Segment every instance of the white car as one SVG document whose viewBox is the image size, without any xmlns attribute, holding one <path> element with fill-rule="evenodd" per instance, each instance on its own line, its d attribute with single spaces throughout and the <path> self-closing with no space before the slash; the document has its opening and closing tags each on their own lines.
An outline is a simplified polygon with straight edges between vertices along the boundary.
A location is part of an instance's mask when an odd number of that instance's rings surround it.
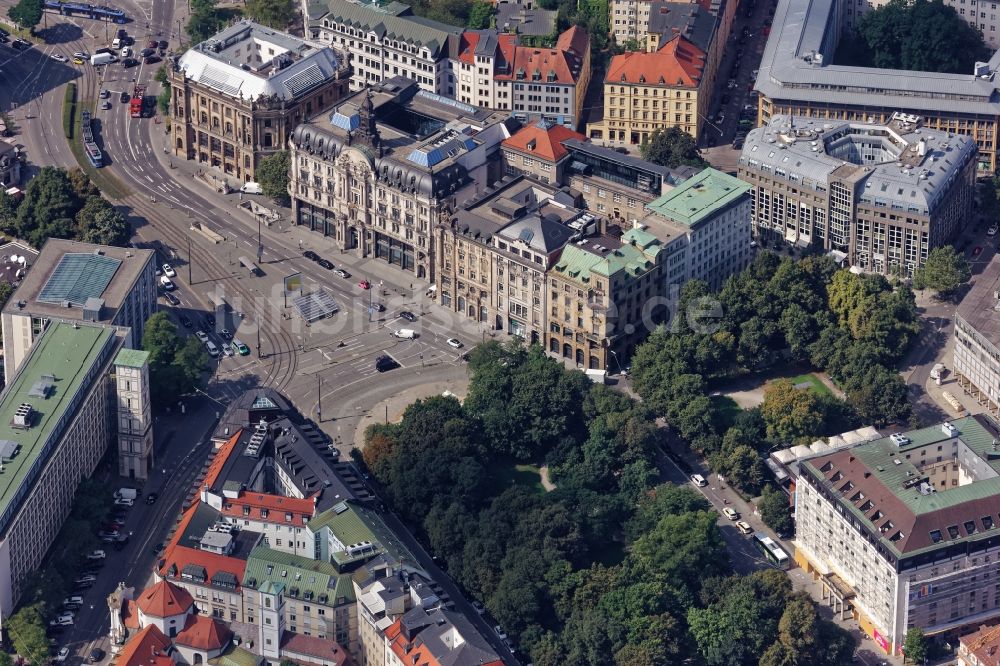
<svg viewBox="0 0 1000 666">
<path fill-rule="evenodd" d="M 120 54 L 121 58 L 127 58 L 131 56 L 131 50 L 130 48 L 126 46 L 121 49 Z"/>
<path fill-rule="evenodd" d="M 995 224 L 989 228 L 987 232 L 987 235 L 991 237 L 994 236 L 998 233 L 998 225 Z"/>
<path fill-rule="evenodd" d="M 447 338 L 447 344 L 452 347 L 457 349 L 463 347 L 463 343 L 459 340 L 455 338 Z"/>
<path fill-rule="evenodd" d="M 176 288 L 174 284 L 166 275 L 160 277 L 160 286 L 166 291 L 172 291 Z"/>
<path fill-rule="evenodd" d="M 204 331 L 198 330 L 194 332 L 199 341 L 206 344 L 209 340 L 208 335 Z"/>
<path fill-rule="evenodd" d="M 496 625 L 494 628 L 496 635 L 502 640 L 506 640 L 508 637 L 500 625 Z"/>
<path fill-rule="evenodd" d="M 132 507 L 134 504 L 134 500 L 130 498 L 120 498 L 115 500 L 114 504 L 117 506 L 128 507 Z"/>
<path fill-rule="evenodd" d="M 723 515 L 731 521 L 735 521 L 739 519 L 739 513 L 733 509 L 729 507 L 725 507 L 722 511 Z"/>
<path fill-rule="evenodd" d="M 223 343 L 221 347 L 222 351 L 225 356 L 230 357 L 234 356 L 234 352 L 231 346 L 227 343 Z"/>
<path fill-rule="evenodd" d="M 106 555 L 105 550 L 95 550 L 86 556 L 88 560 L 101 560 L 105 559 Z"/>
<path fill-rule="evenodd" d="M 82 596 L 71 596 L 64 598 L 63 603 L 64 605 L 69 604 L 73 604 L 82 605 L 83 601 Z"/>
<path fill-rule="evenodd" d="M 59 62 L 67 62 L 67 57 L 60 54 L 53 53 L 55 54 L 50 54 L 50 58 Z"/>
<path fill-rule="evenodd" d="M 54 661 L 60 662 L 64 662 L 70 654 L 70 651 L 68 647 L 64 647 L 59 650 L 58 654 L 54 657 Z"/>
<path fill-rule="evenodd" d="M 736 522 L 736 526 L 739 531 L 744 535 L 748 535 L 752 534 L 753 530 L 752 526 L 745 521 L 741 520 Z"/>
<path fill-rule="evenodd" d="M 90 58 L 89 54 L 82 52 L 75 52 L 72 57 L 86 60 Z"/>
<path fill-rule="evenodd" d="M 67 621 L 67 620 L 71 621 L 75 618 L 75 614 L 71 611 L 64 611 L 58 615 L 56 619 L 61 622 Z"/>
<path fill-rule="evenodd" d="M 162 267 L 163 273 L 168 277 L 172 278 L 176 277 L 176 272 L 169 264 L 165 263 Z"/>
<path fill-rule="evenodd" d="M 699 474 L 692 474 L 690 477 L 692 484 L 698 487 L 703 487 L 707 486 L 707 482 L 703 476 Z"/>
</svg>

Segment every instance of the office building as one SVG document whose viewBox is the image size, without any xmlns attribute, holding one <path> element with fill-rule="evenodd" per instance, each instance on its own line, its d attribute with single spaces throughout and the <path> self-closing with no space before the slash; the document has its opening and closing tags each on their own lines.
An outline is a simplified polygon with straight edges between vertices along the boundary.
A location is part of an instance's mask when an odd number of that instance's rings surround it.
<svg viewBox="0 0 1000 666">
<path fill-rule="evenodd" d="M 502 142 L 504 173 L 508 175 L 524 174 L 532 176 L 545 183 L 564 183 L 571 156 L 570 151 L 561 143 L 568 139 L 587 140 L 583 135 L 561 125 L 539 121 L 524 126 L 509 138 Z"/>
<path fill-rule="evenodd" d="M 711 168 L 706 169 L 686 180 L 670 192 L 647 206 L 649 213 L 643 220 L 656 233 L 652 220 L 657 216 L 688 229 L 683 238 L 667 243 L 670 260 L 669 282 L 678 286 L 692 279 L 705 281 L 713 291 L 719 290 L 726 278 L 741 271 L 748 266 L 752 258 L 750 230 L 750 186 L 738 179 Z"/>
<path fill-rule="evenodd" d="M 613 57 L 604 79 L 604 106 L 602 119 L 587 124 L 587 134 L 590 138 L 611 146 L 637 146 L 648 141 L 654 131 L 677 127 L 698 139 L 708 107 L 711 92 L 706 75 L 707 53 L 682 35 L 676 35 L 655 52 L 629 52 Z"/>
<path fill-rule="evenodd" d="M 170 108 L 172 154 L 216 169 L 238 183 L 254 180 L 255 171 L 262 159 L 286 148 L 288 139 L 297 125 L 308 117 L 326 110 L 345 94 L 348 88 L 350 69 L 345 57 L 328 46 L 305 40 L 244 20 L 226 28 L 209 39 L 189 49 L 176 59 L 169 73 L 172 94 Z"/>
<path fill-rule="evenodd" d="M 773 116 L 808 116 L 827 122 L 857 122 L 869 124 L 888 124 L 896 113 L 920 117 L 924 128 L 969 137 L 979 146 L 979 171 L 989 173 L 996 169 L 997 136 L 1000 131 L 1000 97 L 997 89 L 1000 51 L 964 74 L 954 74 L 857 67 L 835 64 L 835 54 L 857 6 L 849 0 L 779 0 L 755 85 L 759 93 L 759 125 L 767 125 Z M 981 2 L 976 11 L 987 12 L 985 4 Z"/>
<path fill-rule="evenodd" d="M 954 372 L 957 383 L 994 417 L 1000 417 L 1000 259 L 995 257 L 975 279 L 971 288 L 958 307 L 955 320 Z"/>
<path fill-rule="evenodd" d="M 414 15 L 409 6 L 396 1 L 384 3 L 364 3 L 351 0 L 304 0 L 303 5 L 308 22 L 308 29 L 313 39 L 332 46 L 348 54 L 351 67 L 351 90 L 359 90 L 396 77 L 404 77 L 416 83 L 421 90 L 450 97 L 456 97 L 456 86 L 449 57 L 462 32 L 460 28 Z"/>
<path fill-rule="evenodd" d="M 363 257 L 375 257 L 412 273 L 416 278 L 434 282 L 435 258 L 440 249 L 433 244 L 433 230 L 443 213 L 455 209 L 464 189 L 473 191 L 484 183 L 494 182 L 500 176 L 499 147 L 519 126 L 505 114 L 486 111 L 421 90 L 416 83 L 400 76 L 353 95 L 339 104 L 330 112 L 298 127 L 291 140 L 292 166 L 289 185 L 294 221 L 333 238 L 341 250 Z"/>
<path fill-rule="evenodd" d="M 765 127 L 754 129 L 748 135 L 739 160 L 738 176 L 751 185 L 753 235 L 764 244 L 782 244 L 835 252 L 862 271 L 910 277 L 932 249 L 948 243 L 972 217 L 976 167 L 976 147 L 969 137 L 926 128 L 919 117 L 896 113 L 887 123 L 825 120 L 816 118 L 774 116 Z"/>
<path fill-rule="evenodd" d="M 1000 614 L 1000 590 L 993 584 L 1000 574 L 1000 464 L 995 452 L 1000 430 L 988 417 L 977 415 L 883 438 L 800 461 L 795 491 L 795 560 L 821 584 L 831 606 L 843 616 L 853 616 L 865 632 L 888 654 L 898 654 L 908 629 L 919 626 L 928 635 L 940 635 L 950 641 Z"/>
<path fill-rule="evenodd" d="M 105 324 L 118 328 L 125 336 L 124 347 L 139 348 L 146 320 L 156 311 L 156 295 L 154 254 L 152 250 L 112 247 L 51 238 L 46 242 L 32 267 L 3 309 L 1 317 L 5 365 L 4 374 L 8 383 L 25 359 L 33 343 L 51 322 L 71 321 Z"/>
<path fill-rule="evenodd" d="M 0 625 L 12 613 L 21 596 L 26 577 L 37 570 L 70 512 L 79 481 L 91 475 L 114 437 L 116 410 L 112 401 L 130 394 L 107 381 L 120 368 L 139 366 L 139 357 L 129 357 L 130 350 L 119 352 L 127 335 L 108 325 L 56 321 L 40 332 L 0 397 L 0 579 Z M 135 452 L 138 457 L 151 456 L 152 439 L 147 450 Z M 136 410 L 148 413 L 149 405 L 135 405 Z M 140 372 L 149 371 L 142 364 Z M 137 399 L 148 400 L 148 394 Z"/>
</svg>

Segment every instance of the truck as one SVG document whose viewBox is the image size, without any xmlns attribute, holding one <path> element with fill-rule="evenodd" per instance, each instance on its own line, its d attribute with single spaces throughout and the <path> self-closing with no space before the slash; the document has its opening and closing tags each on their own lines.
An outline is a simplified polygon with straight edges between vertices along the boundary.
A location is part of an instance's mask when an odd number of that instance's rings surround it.
<svg viewBox="0 0 1000 666">
<path fill-rule="evenodd" d="M 99 66 L 109 64 L 115 62 L 117 59 L 115 55 L 110 53 L 96 53 L 90 57 L 90 62 L 92 66 Z"/>
<path fill-rule="evenodd" d="M 138 495 L 138 491 L 134 488 L 123 487 L 114 492 L 114 496 L 116 500 L 123 499 L 135 501 Z"/>
<path fill-rule="evenodd" d="M 133 118 L 139 118 L 143 117 L 143 113 L 145 93 L 145 86 L 136 84 L 130 102 L 130 116 Z"/>
<path fill-rule="evenodd" d="M 939 384 L 945 372 L 945 367 L 943 363 L 939 363 L 934 365 L 930 372 L 930 378 L 936 380 Z"/>
</svg>

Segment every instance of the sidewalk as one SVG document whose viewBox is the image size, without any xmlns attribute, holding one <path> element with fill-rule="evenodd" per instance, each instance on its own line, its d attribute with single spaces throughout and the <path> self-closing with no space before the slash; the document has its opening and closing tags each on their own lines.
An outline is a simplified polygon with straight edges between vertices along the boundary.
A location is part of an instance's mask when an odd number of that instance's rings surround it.
<svg viewBox="0 0 1000 666">
<path fill-rule="evenodd" d="M 380 422 L 398 422 L 406 409 L 414 401 L 440 395 L 448 391 L 460 400 L 464 400 L 468 390 L 469 380 L 464 378 L 461 379 L 439 381 L 420 385 L 403 391 L 374 405 L 361 419 L 355 430 L 354 446 L 360 450 L 364 444 L 364 433 L 368 426 Z"/>
</svg>

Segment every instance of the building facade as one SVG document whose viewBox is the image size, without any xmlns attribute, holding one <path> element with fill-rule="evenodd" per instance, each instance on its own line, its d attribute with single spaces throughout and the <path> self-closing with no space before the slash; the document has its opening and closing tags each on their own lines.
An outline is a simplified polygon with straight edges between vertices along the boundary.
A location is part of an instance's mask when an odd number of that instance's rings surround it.
<svg viewBox="0 0 1000 666">
<path fill-rule="evenodd" d="M 998 487 L 993 447 L 1000 430 L 985 416 L 973 416 L 884 438 L 801 461 L 795 492 L 796 536 L 794 541 L 796 562 L 820 581 L 836 610 L 857 620 L 864 631 L 888 654 L 897 654 L 909 628 L 920 627 L 927 635 L 943 635 L 948 641 L 1000 614 L 1000 592 L 991 583 L 1000 568 L 1000 542 L 996 539 L 1000 516 L 996 511 Z"/>
<path fill-rule="evenodd" d="M 155 259 L 153 250 L 111 247 L 60 239 L 49 239 L 29 271 L 3 309 L 0 324 L 3 330 L 4 366 L 5 380 L 9 382 L 26 357 L 33 343 L 52 321 L 73 321 L 104 324 L 116 327 L 124 335 L 126 348 L 137 348 L 140 344 L 146 320 L 156 311 Z"/>
<path fill-rule="evenodd" d="M 678 34 L 654 53 L 630 52 L 613 57 L 604 80 L 604 107 L 602 120 L 587 125 L 587 136 L 613 146 L 637 146 L 646 142 L 654 131 L 678 127 L 698 140 L 708 106 L 710 91 L 704 84 L 707 54 L 684 36 Z"/>
<path fill-rule="evenodd" d="M 561 125 L 551 125 L 543 121 L 528 124 L 502 143 L 504 174 L 513 175 L 523 174 L 532 176 L 545 183 L 564 183 L 570 162 L 571 152 L 563 145 L 563 141 L 570 139 L 585 140 L 584 136 Z"/>
<path fill-rule="evenodd" d="M 129 349 L 120 351 L 114 361 L 117 417 L 119 476 L 132 479 L 147 479 L 153 465 L 153 438 L 151 404 L 149 393 L 149 352 Z"/>
<path fill-rule="evenodd" d="M 350 70 L 345 58 L 328 46 L 296 38 L 249 21 L 241 21 L 188 50 L 174 62 L 169 73 L 172 94 L 170 108 L 172 155 L 217 169 L 238 183 L 253 181 L 256 168 L 262 159 L 284 149 L 293 130 L 303 120 L 332 106 L 348 89 Z"/>
<path fill-rule="evenodd" d="M 1000 417 L 1000 260 L 995 256 L 988 266 L 978 276 L 958 308 L 955 321 L 954 371 L 956 382 L 994 417 Z"/>
<path fill-rule="evenodd" d="M 1000 131 L 1000 104 L 997 93 L 1000 52 L 995 53 L 988 62 L 975 64 L 974 70 L 959 74 L 864 68 L 835 64 L 835 54 L 842 35 L 848 30 L 848 20 L 862 8 L 849 0 L 779 0 L 755 85 L 759 92 L 758 125 L 766 125 L 773 116 L 807 116 L 830 122 L 840 121 L 887 124 L 897 112 L 920 117 L 924 128 L 970 137 L 979 149 L 979 171 L 989 173 L 996 169 L 997 136 Z M 969 11 L 995 12 L 981 2 Z"/>
<path fill-rule="evenodd" d="M 739 177 L 751 185 L 753 235 L 764 244 L 783 244 L 840 252 L 850 264 L 869 272 L 908 277 L 924 261 L 931 249 L 945 244 L 971 219 L 976 173 L 976 147 L 969 138 L 922 127 L 920 118 L 896 113 L 888 123 L 828 122 L 814 118 L 774 117 L 767 126 L 750 131 L 739 160 Z"/>
</svg>

